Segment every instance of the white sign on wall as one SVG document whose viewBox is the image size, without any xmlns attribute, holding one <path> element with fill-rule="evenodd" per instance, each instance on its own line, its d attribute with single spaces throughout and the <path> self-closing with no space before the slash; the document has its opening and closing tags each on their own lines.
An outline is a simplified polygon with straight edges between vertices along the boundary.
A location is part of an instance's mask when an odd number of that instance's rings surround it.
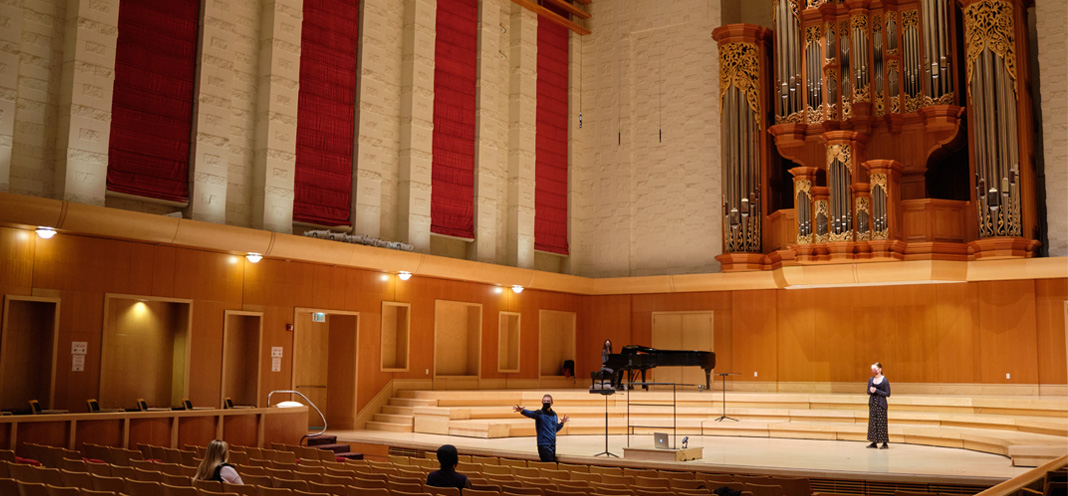
<svg viewBox="0 0 1068 496">
<path fill-rule="evenodd" d="M 71 344 L 71 355 L 87 355 L 87 342 L 83 341 L 73 341 Z"/>
<path fill-rule="evenodd" d="M 277 346 L 279 347 L 272 347 L 271 350 L 271 357 L 274 358 L 282 358 L 283 356 L 283 347 Z"/>
<path fill-rule="evenodd" d="M 273 357 L 272 360 L 272 364 L 271 371 L 274 372 L 280 372 L 281 370 L 281 358 L 279 357 Z"/>
<path fill-rule="evenodd" d="M 77 354 L 72 356 L 72 372 L 80 372 L 85 370 L 85 354 Z"/>
</svg>

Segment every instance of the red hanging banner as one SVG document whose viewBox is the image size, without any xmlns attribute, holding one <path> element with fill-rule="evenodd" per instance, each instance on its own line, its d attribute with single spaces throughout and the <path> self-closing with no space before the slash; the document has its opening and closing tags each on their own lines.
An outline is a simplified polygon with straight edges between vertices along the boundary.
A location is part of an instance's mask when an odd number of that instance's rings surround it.
<svg viewBox="0 0 1068 496">
<path fill-rule="evenodd" d="M 474 164 L 477 66 L 478 0 L 438 0 L 437 9 L 435 61 L 431 211 L 431 232 L 464 238 L 474 238 Z"/>
<path fill-rule="evenodd" d="M 568 128 L 569 30 L 539 16 L 538 24 L 537 55 L 536 149 L 535 166 L 535 249 L 565 255 L 569 253 L 567 234 L 568 218 Z"/>
<path fill-rule="evenodd" d="M 355 99 L 358 29 L 358 2 L 337 0 L 304 0 L 303 11 L 295 164 L 293 220 L 327 226 L 351 226 L 352 179 L 355 132 Z"/>
<path fill-rule="evenodd" d="M 193 111 L 199 13 L 199 0 L 121 0 L 119 8 L 118 31 L 107 175 L 107 187 L 109 191 L 183 203 L 189 199 L 189 160 Z"/>
</svg>

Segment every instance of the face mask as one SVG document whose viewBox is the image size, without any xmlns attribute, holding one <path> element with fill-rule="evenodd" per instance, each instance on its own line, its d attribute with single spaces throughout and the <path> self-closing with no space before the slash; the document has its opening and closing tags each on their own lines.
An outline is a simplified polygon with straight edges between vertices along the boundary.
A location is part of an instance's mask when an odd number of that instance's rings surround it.
<svg viewBox="0 0 1068 496">
<path fill-rule="evenodd" d="M 551 403 L 546 403 L 548 402 L 544 403 L 543 404 L 543 408 L 542 406 L 543 411 L 549 411 L 551 408 Z"/>
</svg>

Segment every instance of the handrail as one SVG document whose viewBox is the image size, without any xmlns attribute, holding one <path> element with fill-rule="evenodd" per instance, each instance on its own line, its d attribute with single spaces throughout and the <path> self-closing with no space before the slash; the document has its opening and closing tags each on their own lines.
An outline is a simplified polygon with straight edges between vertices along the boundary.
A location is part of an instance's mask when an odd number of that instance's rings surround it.
<svg viewBox="0 0 1068 496">
<path fill-rule="evenodd" d="M 1007 496 L 1015 494 L 1036 481 L 1045 476 L 1048 471 L 1054 470 L 1062 467 L 1068 464 L 1068 455 L 1063 455 L 1057 458 L 1026 472 L 978 493 L 976 496 Z"/>
<path fill-rule="evenodd" d="M 272 395 L 276 393 L 282 393 L 295 394 L 307 401 L 308 405 L 312 407 L 320 416 L 323 421 L 322 429 L 318 433 L 312 434 L 305 434 L 304 438 L 320 436 L 326 432 L 327 428 L 327 421 L 324 415 L 310 399 L 298 391 L 294 390 L 274 390 L 269 392 L 267 400 L 267 406 L 270 407 Z"/>
</svg>

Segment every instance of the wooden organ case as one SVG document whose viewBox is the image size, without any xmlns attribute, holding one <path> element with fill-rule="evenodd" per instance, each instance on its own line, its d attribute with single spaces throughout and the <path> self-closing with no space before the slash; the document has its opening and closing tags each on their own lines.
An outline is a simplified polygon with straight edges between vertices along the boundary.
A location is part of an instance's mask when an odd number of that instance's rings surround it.
<svg viewBox="0 0 1068 496">
<path fill-rule="evenodd" d="M 744 24 L 721 26 L 712 33 L 719 47 L 723 193 L 723 254 L 717 257 L 724 271 L 769 269 L 785 265 L 866 260 L 969 260 L 1004 257 L 1030 257 L 1038 247 L 1032 120 L 1025 12 L 1030 0 L 773 0 L 774 30 Z"/>
</svg>

